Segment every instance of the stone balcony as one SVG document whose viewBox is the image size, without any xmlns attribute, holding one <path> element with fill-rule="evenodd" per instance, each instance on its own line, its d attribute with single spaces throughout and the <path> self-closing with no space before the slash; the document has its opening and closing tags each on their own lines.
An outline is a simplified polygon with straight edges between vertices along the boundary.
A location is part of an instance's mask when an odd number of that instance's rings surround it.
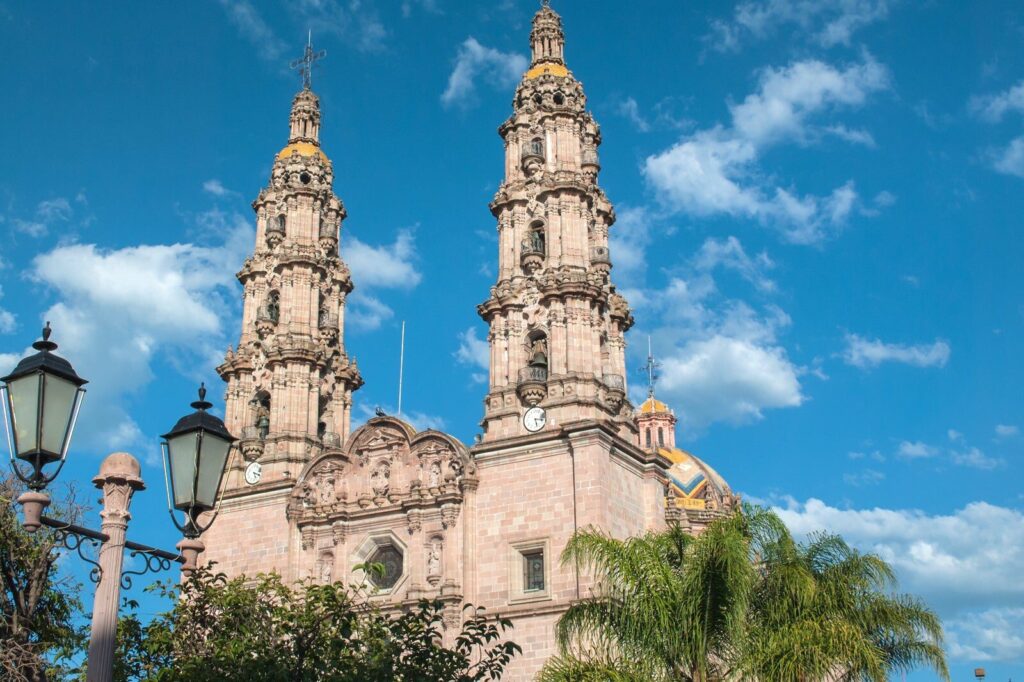
<svg viewBox="0 0 1024 682">
<path fill-rule="evenodd" d="M 239 443 L 239 447 L 246 461 L 255 461 L 264 453 L 265 445 L 258 428 L 254 426 L 243 427 Z"/>
<path fill-rule="evenodd" d="M 328 431 L 321 434 L 320 437 L 324 450 L 337 450 L 341 448 L 342 443 L 340 434 Z"/>
<path fill-rule="evenodd" d="M 279 319 L 279 312 L 276 308 L 266 305 L 257 307 L 255 323 L 257 331 L 260 335 L 265 335 L 273 331 L 277 326 Z"/>
<path fill-rule="evenodd" d="M 531 406 L 535 405 L 544 399 L 547 394 L 547 384 L 548 372 L 547 367 L 540 365 L 532 365 L 520 369 L 518 373 L 517 393 L 521 400 Z"/>
<path fill-rule="evenodd" d="M 589 251 L 590 263 L 593 268 L 606 273 L 610 272 L 611 266 L 610 252 L 608 247 L 604 246 L 592 246 Z"/>
<path fill-rule="evenodd" d="M 272 218 L 267 222 L 266 229 L 266 240 L 269 247 L 274 248 L 285 239 L 285 228 L 283 224 L 276 219 Z"/>
<path fill-rule="evenodd" d="M 616 374 L 603 374 L 602 381 L 605 390 L 604 392 L 607 402 L 616 409 L 620 407 L 625 397 L 625 381 L 623 376 Z"/>
</svg>

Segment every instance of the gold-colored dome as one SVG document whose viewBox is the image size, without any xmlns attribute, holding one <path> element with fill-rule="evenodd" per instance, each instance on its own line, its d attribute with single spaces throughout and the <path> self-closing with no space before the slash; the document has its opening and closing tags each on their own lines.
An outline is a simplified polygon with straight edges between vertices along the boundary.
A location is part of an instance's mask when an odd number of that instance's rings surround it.
<svg viewBox="0 0 1024 682">
<path fill-rule="evenodd" d="M 302 156 L 310 156 L 319 155 L 323 161 L 327 162 L 328 158 L 318 146 L 307 142 L 295 142 L 289 144 L 278 153 L 277 158 L 282 159 L 296 153 Z"/>
<path fill-rule="evenodd" d="M 547 74 L 558 76 L 567 76 L 569 72 L 567 68 L 563 65 L 555 63 L 542 63 L 528 70 L 525 74 L 525 79 L 532 79 Z"/>
<path fill-rule="evenodd" d="M 670 408 L 664 403 L 651 396 L 650 396 L 639 406 L 639 413 L 642 414 L 667 413 L 671 413 Z"/>
</svg>

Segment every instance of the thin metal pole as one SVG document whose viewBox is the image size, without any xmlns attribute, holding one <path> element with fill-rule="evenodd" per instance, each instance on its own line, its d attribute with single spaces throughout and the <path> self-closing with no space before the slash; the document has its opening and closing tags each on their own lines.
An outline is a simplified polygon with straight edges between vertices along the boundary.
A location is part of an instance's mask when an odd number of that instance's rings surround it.
<svg viewBox="0 0 1024 682">
<path fill-rule="evenodd" d="M 402 414 L 402 394 L 403 386 L 404 364 L 404 349 L 405 327 L 405 322 L 403 319 L 401 330 L 400 359 L 400 365 L 398 391 L 398 404 L 397 408 L 399 418 Z"/>
</svg>

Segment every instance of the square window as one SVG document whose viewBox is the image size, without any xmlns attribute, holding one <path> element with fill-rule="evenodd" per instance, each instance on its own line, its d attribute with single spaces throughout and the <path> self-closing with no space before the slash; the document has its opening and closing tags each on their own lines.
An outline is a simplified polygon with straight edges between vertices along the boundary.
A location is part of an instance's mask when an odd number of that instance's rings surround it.
<svg viewBox="0 0 1024 682">
<path fill-rule="evenodd" d="M 545 586 L 544 554 L 543 549 L 536 549 L 523 553 L 524 567 L 523 592 L 536 592 L 543 591 Z"/>
</svg>

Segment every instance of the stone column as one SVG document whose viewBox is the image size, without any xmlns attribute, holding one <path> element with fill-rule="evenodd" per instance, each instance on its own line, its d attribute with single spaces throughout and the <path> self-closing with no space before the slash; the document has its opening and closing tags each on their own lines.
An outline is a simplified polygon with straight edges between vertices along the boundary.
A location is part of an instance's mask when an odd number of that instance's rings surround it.
<svg viewBox="0 0 1024 682">
<path fill-rule="evenodd" d="M 144 488 L 138 461 L 128 453 L 118 452 L 110 455 L 104 460 L 93 482 L 103 493 L 103 503 L 101 531 L 109 537 L 101 546 L 99 557 L 101 576 L 95 592 L 87 671 L 87 682 L 109 682 L 112 678 L 112 672 L 124 547 L 127 523 L 131 517 L 128 510 L 133 492 Z"/>
</svg>

